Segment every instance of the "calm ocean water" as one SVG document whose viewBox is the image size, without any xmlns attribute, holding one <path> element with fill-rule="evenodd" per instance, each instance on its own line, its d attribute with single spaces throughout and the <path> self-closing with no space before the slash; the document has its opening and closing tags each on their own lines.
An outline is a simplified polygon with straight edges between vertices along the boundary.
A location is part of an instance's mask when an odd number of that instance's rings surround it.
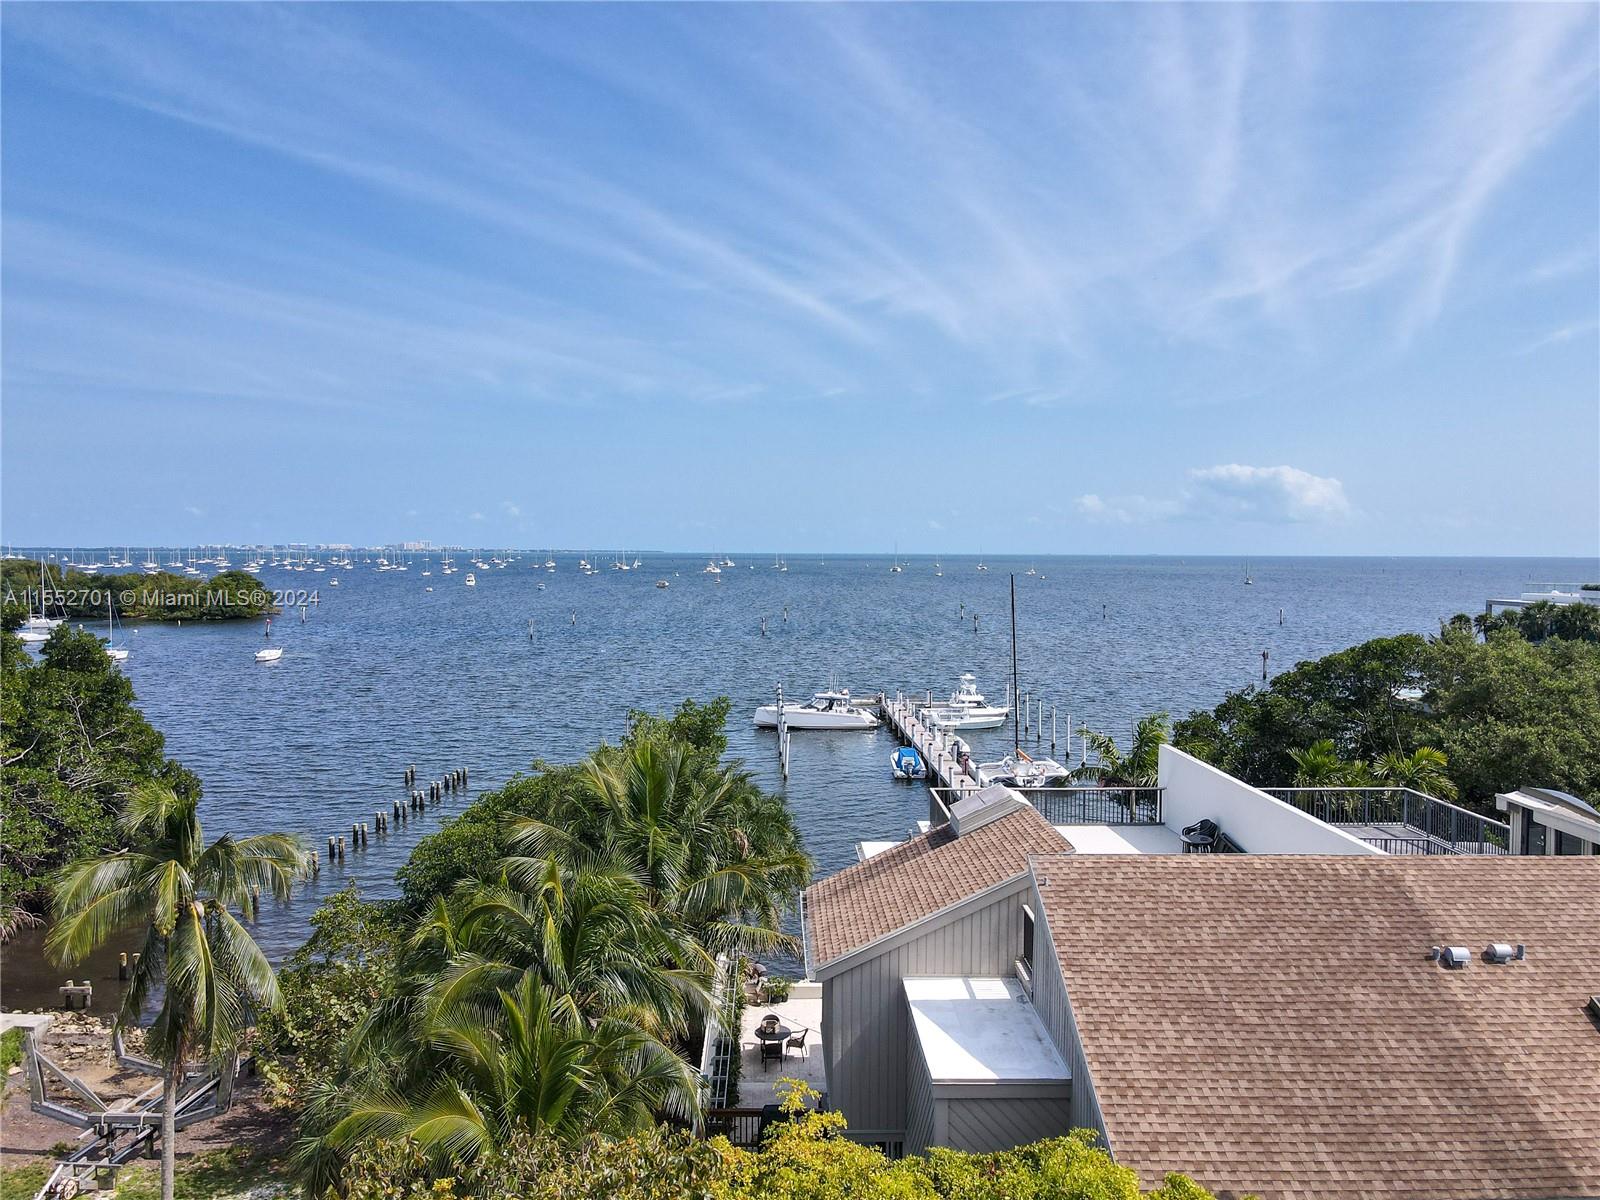
<svg viewBox="0 0 1600 1200">
<path fill-rule="evenodd" d="M 1242 561 L 1210 558 L 991 558 L 984 573 L 971 558 L 913 560 L 897 575 L 886 557 L 792 557 L 781 574 L 767 557 L 742 559 L 715 585 L 702 557 L 645 556 L 642 569 L 583 577 L 564 553 L 554 574 L 531 566 L 532 556 L 464 587 L 465 573 L 378 572 L 370 565 L 320 574 L 263 569 L 268 587 L 316 589 L 320 603 L 274 620 L 272 643 L 286 650 L 274 665 L 252 661 L 263 640 L 260 624 L 132 626 L 125 669 L 149 718 L 166 736 L 168 750 L 203 779 L 206 835 L 291 830 L 317 846 L 407 794 L 401 771 L 414 762 L 422 782 L 467 765 L 474 794 L 496 787 L 535 759 L 574 761 L 601 740 L 619 738 L 628 708 L 666 710 L 685 697 L 731 696 L 730 747 L 768 788 L 785 791 L 822 874 L 850 863 L 857 839 L 902 836 L 927 809 L 924 789 L 891 780 L 889 733 L 795 734 L 788 784 L 779 778 L 774 735 L 753 730 L 749 715 L 782 683 L 787 697 L 802 698 L 833 680 L 857 693 L 952 691 L 959 673 L 972 670 L 986 694 L 1001 698 L 1010 675 L 1008 575 L 1016 573 L 1021 687 L 1074 719 L 1124 738 L 1136 717 L 1161 708 L 1180 716 L 1260 677 L 1264 649 L 1272 672 L 1377 635 L 1436 631 L 1441 618 L 1536 584 L 1600 578 L 1592 559 L 1265 559 L 1252 562 L 1253 586 L 1244 586 Z M 370 898 L 395 895 L 393 875 L 417 840 L 467 803 L 459 795 L 323 873 L 290 904 L 264 906 L 258 936 L 275 959 L 296 947 L 317 899 L 353 878 Z M 995 756 L 1011 742 L 1010 729 L 974 736 L 979 758 Z M 6 1003 L 27 1004 L 14 975 Z M 7 953 L 13 967 L 28 953 L 26 940 Z"/>
</svg>

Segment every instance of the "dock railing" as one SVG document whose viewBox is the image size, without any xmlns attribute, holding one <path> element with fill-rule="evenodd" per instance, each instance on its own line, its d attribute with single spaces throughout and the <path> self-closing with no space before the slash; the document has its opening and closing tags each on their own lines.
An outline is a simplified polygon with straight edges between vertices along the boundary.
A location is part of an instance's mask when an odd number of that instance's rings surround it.
<svg viewBox="0 0 1600 1200">
<path fill-rule="evenodd" d="M 1357 833 L 1363 840 L 1393 854 L 1510 854 L 1510 826 L 1407 787 L 1271 787 L 1263 789 L 1270 795 L 1329 824 L 1348 828 L 1371 827 L 1370 834 Z M 1431 848 L 1420 848 L 1425 841 Z"/>
<path fill-rule="evenodd" d="M 1061 826 L 1100 824 L 1111 825 L 1163 825 L 1163 787 L 1086 786 L 1077 787 L 1025 789 L 1019 791 L 1051 825 Z M 949 806 L 959 798 L 951 788 L 930 788 L 930 823 L 936 827 L 949 821 Z"/>
</svg>

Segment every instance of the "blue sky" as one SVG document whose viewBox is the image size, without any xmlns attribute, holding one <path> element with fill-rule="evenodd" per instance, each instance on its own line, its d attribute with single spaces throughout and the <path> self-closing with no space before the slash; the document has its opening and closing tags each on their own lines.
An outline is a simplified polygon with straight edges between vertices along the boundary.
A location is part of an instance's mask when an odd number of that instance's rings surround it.
<svg viewBox="0 0 1600 1200">
<path fill-rule="evenodd" d="M 377 542 L 419 537 L 464 544 L 1023 552 L 1595 554 L 1600 543 L 1600 30 L 1594 5 L 1090 6 L 312 6 L 7 4 L 3 11 L 3 539 L 18 543 Z"/>
</svg>

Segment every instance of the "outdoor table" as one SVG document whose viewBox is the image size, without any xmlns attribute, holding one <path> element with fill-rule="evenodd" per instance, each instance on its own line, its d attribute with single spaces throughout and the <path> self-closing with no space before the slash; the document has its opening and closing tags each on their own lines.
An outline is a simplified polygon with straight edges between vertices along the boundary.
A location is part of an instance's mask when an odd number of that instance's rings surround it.
<svg viewBox="0 0 1600 1200">
<path fill-rule="evenodd" d="M 764 1072 L 767 1068 L 767 1063 L 774 1057 L 781 1061 L 783 1056 L 783 1042 L 795 1032 L 790 1027 L 781 1024 L 769 1031 L 757 1025 L 753 1033 L 760 1044 L 761 1059 Z M 769 1047 L 775 1048 L 776 1054 L 769 1055 Z"/>
</svg>

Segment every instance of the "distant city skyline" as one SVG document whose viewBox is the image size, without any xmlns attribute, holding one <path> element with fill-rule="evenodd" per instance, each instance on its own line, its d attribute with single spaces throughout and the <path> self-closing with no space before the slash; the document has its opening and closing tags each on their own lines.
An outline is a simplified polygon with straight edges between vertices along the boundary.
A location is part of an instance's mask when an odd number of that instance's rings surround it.
<svg viewBox="0 0 1600 1200">
<path fill-rule="evenodd" d="M 1595 556 L 1600 546 L 1600 18 L 1595 6 L 174 6 L 5 5 L 0 276 L 3 412 L 0 537 L 8 545 L 195 545 L 270 539 L 287 529 L 327 542 L 728 549 L 776 545 L 794 553 Z"/>
</svg>

